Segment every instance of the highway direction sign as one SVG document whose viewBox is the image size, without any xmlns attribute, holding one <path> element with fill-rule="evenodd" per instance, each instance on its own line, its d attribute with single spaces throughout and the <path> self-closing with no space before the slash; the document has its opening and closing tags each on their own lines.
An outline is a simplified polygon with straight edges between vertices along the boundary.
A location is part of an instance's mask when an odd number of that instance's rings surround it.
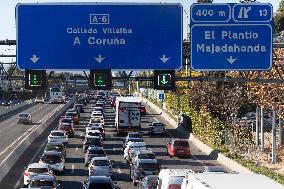
<svg viewBox="0 0 284 189">
<path fill-rule="evenodd" d="M 162 100 L 164 100 L 164 93 L 160 93 L 159 95 L 159 99 Z"/>
<path fill-rule="evenodd" d="M 193 4 L 191 8 L 191 65 L 193 70 L 214 71 L 252 70 L 269 70 L 272 65 L 272 45 L 273 41 L 272 36 L 272 6 L 269 4 L 245 4 Z"/>
<path fill-rule="evenodd" d="M 81 70 L 88 69 L 129 69 L 133 70 L 150 69 L 180 69 L 182 65 L 182 28 L 183 24 L 182 20 L 183 10 L 181 4 L 123 4 L 77 3 L 38 3 L 36 4 L 19 4 L 16 8 L 17 30 L 17 64 L 20 69 L 77 69 Z"/>
</svg>

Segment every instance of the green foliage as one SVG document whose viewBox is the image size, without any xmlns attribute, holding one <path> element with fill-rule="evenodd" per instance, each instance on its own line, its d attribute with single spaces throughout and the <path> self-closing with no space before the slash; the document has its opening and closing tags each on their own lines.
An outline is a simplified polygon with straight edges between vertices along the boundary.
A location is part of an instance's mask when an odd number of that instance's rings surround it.
<svg viewBox="0 0 284 189">
<path fill-rule="evenodd" d="M 275 33 L 278 33 L 284 30 L 284 0 L 280 0 L 282 1 L 279 4 L 279 9 L 277 11 L 276 15 L 274 17 L 274 25 Z"/>
</svg>

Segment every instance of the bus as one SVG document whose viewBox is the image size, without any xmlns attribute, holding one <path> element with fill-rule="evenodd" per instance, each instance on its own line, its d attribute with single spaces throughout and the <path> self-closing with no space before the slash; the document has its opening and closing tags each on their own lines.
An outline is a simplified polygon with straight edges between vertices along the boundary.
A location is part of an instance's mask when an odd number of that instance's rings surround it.
<svg viewBox="0 0 284 189">
<path fill-rule="evenodd" d="M 65 103 L 65 95 L 64 88 L 62 87 L 51 87 L 50 90 L 50 103 Z"/>
</svg>

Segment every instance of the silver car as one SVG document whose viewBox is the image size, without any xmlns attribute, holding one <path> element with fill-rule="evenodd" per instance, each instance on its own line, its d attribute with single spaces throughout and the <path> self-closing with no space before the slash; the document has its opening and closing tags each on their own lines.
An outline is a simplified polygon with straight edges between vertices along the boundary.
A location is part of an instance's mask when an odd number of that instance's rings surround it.
<svg viewBox="0 0 284 189">
<path fill-rule="evenodd" d="M 40 175 L 33 177 L 29 185 L 28 184 L 28 188 L 36 188 L 53 189 L 60 189 L 60 181 L 57 181 L 55 177 L 50 175 Z"/>
<path fill-rule="evenodd" d="M 28 113 L 20 113 L 18 117 L 18 123 L 28 124 L 32 124 L 32 116 Z"/>
<path fill-rule="evenodd" d="M 111 177 L 113 173 L 112 168 L 112 164 L 110 160 L 106 157 L 93 157 L 89 165 L 89 176 L 106 176 Z"/>
<path fill-rule="evenodd" d="M 149 134 L 164 134 L 166 131 L 166 127 L 163 123 L 159 122 L 153 122 L 153 123 L 149 125 Z"/>
<path fill-rule="evenodd" d="M 48 165 L 49 164 L 43 163 L 33 163 L 29 165 L 28 166 L 25 170 L 24 175 L 24 185 L 27 186 L 31 181 L 34 176 L 43 175 L 53 175 L 53 172 Z"/>
<path fill-rule="evenodd" d="M 63 155 L 59 152 L 47 151 L 48 152 L 44 152 L 40 159 L 39 163 L 46 163 L 50 166 L 53 171 L 57 171 L 63 174 L 65 170 L 65 159 Z"/>
</svg>

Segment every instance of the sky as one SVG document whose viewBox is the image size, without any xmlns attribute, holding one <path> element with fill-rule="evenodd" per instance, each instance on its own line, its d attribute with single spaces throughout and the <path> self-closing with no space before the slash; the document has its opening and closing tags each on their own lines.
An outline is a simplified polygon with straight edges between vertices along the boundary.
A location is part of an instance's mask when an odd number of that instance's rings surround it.
<svg viewBox="0 0 284 189">
<path fill-rule="evenodd" d="M 8 39 L 12 40 L 16 39 L 15 15 L 15 6 L 19 3 L 27 3 L 58 2 L 96 2 L 93 0 L 39 0 L 0 0 L 0 40 Z M 197 1 L 195 0 L 140 0 L 135 0 L 137 1 L 129 0 L 121 0 L 117 1 L 113 0 L 100 0 L 99 2 L 121 2 L 154 3 L 164 2 L 169 3 L 179 3 L 183 6 L 184 12 L 184 38 L 186 38 L 186 26 L 190 22 L 185 18 L 189 18 L 191 4 L 195 3 Z M 258 0 L 259 2 L 264 3 L 271 3 L 273 6 L 273 11 L 276 12 L 278 8 L 280 0 Z M 11 47 L 0 47 L 0 54 L 15 54 L 15 49 Z M 214 0 L 214 3 L 235 3 L 239 2 L 239 0 Z M 5 62 L 10 62 L 12 58 L 2 58 L 0 61 Z"/>
</svg>

